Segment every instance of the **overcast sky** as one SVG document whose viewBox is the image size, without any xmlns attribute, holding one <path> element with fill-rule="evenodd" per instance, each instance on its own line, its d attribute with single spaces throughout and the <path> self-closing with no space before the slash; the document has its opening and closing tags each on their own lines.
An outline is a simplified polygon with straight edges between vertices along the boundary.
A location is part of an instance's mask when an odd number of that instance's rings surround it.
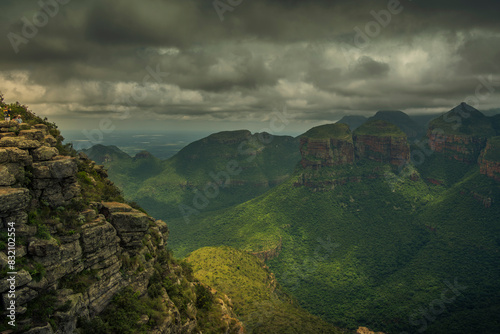
<svg viewBox="0 0 500 334">
<path fill-rule="evenodd" d="M 210 0 L 106 0 L 96 1 L 46 0 L 34 1 L 0 0 L 0 30 L 3 42 L 0 52 L 0 90 L 8 102 L 18 101 L 29 106 L 36 113 L 59 123 L 61 127 L 76 129 L 97 127 L 103 118 L 120 128 L 220 130 L 246 128 L 254 131 L 270 127 L 274 109 L 282 111 L 287 106 L 286 127 L 273 122 L 274 130 L 285 133 L 301 131 L 318 124 L 334 121 L 347 114 L 370 115 L 379 110 L 402 110 L 410 114 L 447 111 L 464 100 L 483 111 L 500 108 L 500 1 L 443 0 L 360 1 Z M 51 4 L 42 9 L 41 3 Z"/>
</svg>

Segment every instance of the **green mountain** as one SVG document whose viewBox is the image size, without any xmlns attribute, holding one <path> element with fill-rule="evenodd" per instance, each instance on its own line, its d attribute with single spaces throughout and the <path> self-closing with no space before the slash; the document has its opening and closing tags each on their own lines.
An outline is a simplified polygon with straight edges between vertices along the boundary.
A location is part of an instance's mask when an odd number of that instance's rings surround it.
<svg viewBox="0 0 500 334">
<path fill-rule="evenodd" d="M 429 130 L 442 129 L 446 135 L 473 135 L 481 137 L 488 137 L 496 134 L 496 125 L 497 116 L 489 117 L 486 116 L 476 109 L 466 103 L 462 103 L 448 112 L 430 122 Z"/>
<path fill-rule="evenodd" d="M 336 123 L 348 124 L 352 132 L 368 121 L 375 120 L 387 121 L 397 126 L 406 134 L 408 138 L 415 138 L 420 137 L 425 134 L 426 124 L 429 121 L 430 117 L 424 116 L 411 117 L 401 111 L 378 111 L 376 114 L 368 118 L 361 116 L 352 115 L 350 116 L 345 116 Z"/>
<path fill-rule="evenodd" d="M 464 103 L 462 103 L 448 112 L 430 122 L 427 134 L 429 140 L 429 144 L 432 150 L 441 153 L 448 158 L 471 164 L 477 163 L 479 155 L 486 145 L 488 138 L 498 134 L 497 121 L 497 117 L 487 117 L 476 109 Z"/>
<path fill-rule="evenodd" d="M 344 333 L 348 332 L 334 327 L 318 317 L 313 316 L 300 308 L 294 300 L 281 290 L 274 276 L 263 262 L 248 253 L 227 247 L 205 247 L 194 252 L 185 260 L 193 266 L 193 274 L 196 279 L 231 297 L 232 303 L 237 316 L 241 319 L 248 333 L 260 333 L 264 334 L 271 333 Z"/>
<path fill-rule="evenodd" d="M 348 115 L 343 117 L 336 123 L 340 123 L 347 124 L 351 130 L 352 131 L 353 131 L 367 121 L 368 118 L 363 116 L 355 115 Z"/>
<path fill-rule="evenodd" d="M 127 199 L 133 201 L 135 200 L 128 195 L 136 193 L 142 183 L 148 179 L 160 173 L 163 169 L 163 165 L 161 161 L 146 151 L 140 152 L 133 157 L 122 151 L 118 147 L 113 146 L 96 145 L 90 148 L 82 150 L 89 158 L 99 164 L 106 166 L 111 179 L 126 195 Z"/>
<path fill-rule="evenodd" d="M 77 153 L 70 144 L 62 145 L 63 139 L 55 124 L 42 120 L 23 106 L 18 104 L 8 106 L 26 121 L 22 124 L 12 121 L 0 121 L 0 288 L 5 318 L 0 325 L 1 333 L 97 333 L 122 334 L 145 333 L 217 333 L 234 334 L 257 333 L 303 333 L 311 330 L 316 333 L 346 333 L 303 310 L 279 288 L 274 277 L 263 263 L 252 255 L 231 249 L 202 250 L 192 255 L 189 262 L 175 260 L 167 246 L 169 229 L 167 224 L 148 215 L 141 208 L 127 204 L 118 189 L 107 177 L 106 171 L 83 154 Z M 126 162 L 134 167 L 157 161 L 149 153 L 141 152 L 133 158 L 124 156 L 116 148 L 97 147 L 88 154 L 101 155 L 106 162 Z M 193 264 L 200 279 L 193 276 Z M 0 107 L 4 107 L 3 98 L 0 93 Z M 206 283 L 217 285 L 218 291 Z"/>
<path fill-rule="evenodd" d="M 380 136 L 399 137 L 406 136 L 404 132 L 397 126 L 391 122 L 377 119 L 373 119 L 368 121 L 355 130 L 354 134 L 358 135 L 375 136 Z"/>
<path fill-rule="evenodd" d="M 425 134 L 425 128 L 421 126 L 406 114 L 401 111 L 378 111 L 375 115 L 369 118 L 368 121 L 373 120 L 381 120 L 389 122 L 397 126 L 404 132 L 405 132 L 408 138 L 414 138 L 419 137 Z"/>
<path fill-rule="evenodd" d="M 55 124 L 43 120 L 19 104 L 10 104 L 11 111 L 21 115 L 24 121 L 21 125 L 14 121 L 0 121 L 0 282 L 1 303 L 5 315 L 0 325 L 0 333 L 98 333 L 121 334 L 144 333 L 244 333 L 244 326 L 236 317 L 227 297 L 214 301 L 217 291 L 207 287 L 194 278 L 188 264 L 175 260 L 167 249 L 168 227 L 163 221 L 157 220 L 125 203 L 118 189 L 107 179 L 105 171 L 83 155 L 77 154 L 70 145 L 62 145 L 63 139 Z M 0 107 L 4 107 L 3 98 L 0 94 Z"/>
<path fill-rule="evenodd" d="M 299 139 L 286 136 L 275 136 L 265 133 L 252 134 L 246 130 L 217 133 L 189 144 L 171 158 L 164 161 L 159 160 L 147 153 L 139 153 L 133 158 L 113 147 L 96 146 L 84 151 L 89 157 L 106 166 L 111 179 L 123 190 L 127 199 L 138 203 L 153 215 L 170 218 L 184 217 L 187 223 L 193 216 L 202 212 L 220 209 L 246 201 L 259 195 L 282 182 L 291 175 L 296 164 L 300 160 Z"/>
<path fill-rule="evenodd" d="M 227 245 L 253 253 L 268 260 L 268 264 L 285 291 L 293 295 L 303 307 L 335 325 L 352 329 L 363 326 L 389 333 L 412 332 L 441 333 L 487 333 L 497 331 L 500 294 L 500 183 L 487 171 L 500 166 L 496 160 L 496 139 L 491 139 L 490 148 L 478 165 L 449 157 L 446 153 L 426 148 L 427 155 L 423 162 L 414 167 L 409 161 L 409 154 L 394 160 L 393 150 L 407 151 L 401 139 L 407 137 L 398 128 L 383 121 L 374 120 L 357 129 L 351 138 L 347 131 L 344 140 L 339 140 L 340 128 L 325 126 L 310 130 L 301 143 L 302 158 L 310 161 L 314 156 L 314 164 L 300 164 L 286 182 L 247 202 L 217 211 L 194 216 L 188 225 L 178 218 L 170 221 L 176 232 L 171 238 L 171 245 L 177 256 L 184 256 L 201 247 Z M 478 138 L 471 129 L 476 123 L 463 121 L 467 126 L 447 140 L 453 143 L 466 136 L 474 142 Z M 337 159 L 339 151 L 332 143 L 350 148 L 345 150 L 353 159 Z M 472 112 L 471 116 L 487 128 L 480 115 Z"/>
</svg>

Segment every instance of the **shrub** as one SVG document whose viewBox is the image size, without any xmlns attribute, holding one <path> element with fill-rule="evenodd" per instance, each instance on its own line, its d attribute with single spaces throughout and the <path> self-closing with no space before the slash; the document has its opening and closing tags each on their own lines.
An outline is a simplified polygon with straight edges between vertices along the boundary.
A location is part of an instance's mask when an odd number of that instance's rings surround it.
<svg viewBox="0 0 500 334">
<path fill-rule="evenodd" d="M 206 310 L 211 309 L 210 308 L 213 303 L 213 296 L 209 289 L 204 286 L 200 284 L 198 285 L 197 285 L 195 289 L 196 295 L 196 307 L 199 309 L 204 309 Z"/>
</svg>

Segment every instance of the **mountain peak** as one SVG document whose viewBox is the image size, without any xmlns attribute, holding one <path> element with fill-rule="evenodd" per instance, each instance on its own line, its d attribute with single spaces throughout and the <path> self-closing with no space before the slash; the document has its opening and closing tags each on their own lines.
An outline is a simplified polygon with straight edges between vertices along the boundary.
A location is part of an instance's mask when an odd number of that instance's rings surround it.
<svg viewBox="0 0 500 334">
<path fill-rule="evenodd" d="M 461 135 L 471 135 L 483 137 L 488 137 L 496 134 L 492 121 L 478 110 L 464 102 L 463 102 L 446 113 L 435 119 L 430 123 L 429 128 L 430 130 L 439 129 L 443 130 L 446 134 Z"/>
<path fill-rule="evenodd" d="M 486 117 L 485 115 L 475 108 L 464 102 L 463 102 L 448 112 L 451 113 L 456 114 L 458 113 L 461 117 L 466 118 L 472 117 L 477 118 L 481 118 Z"/>
</svg>

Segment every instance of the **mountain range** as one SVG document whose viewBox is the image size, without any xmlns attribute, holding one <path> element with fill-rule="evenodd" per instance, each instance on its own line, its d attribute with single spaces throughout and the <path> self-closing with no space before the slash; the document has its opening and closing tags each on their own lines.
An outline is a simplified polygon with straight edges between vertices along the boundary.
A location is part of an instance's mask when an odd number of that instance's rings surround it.
<svg viewBox="0 0 500 334">
<path fill-rule="evenodd" d="M 171 166 L 139 185 L 148 184 L 151 198 L 125 191 L 125 195 L 168 221 L 171 228 L 170 245 L 177 256 L 183 257 L 203 247 L 232 246 L 264 259 L 285 291 L 295 297 L 300 305 L 336 326 L 353 329 L 361 325 L 389 333 L 409 332 L 450 333 L 494 332 L 498 330 L 497 319 L 500 296 L 500 208 L 500 116 L 487 116 L 463 102 L 448 112 L 425 122 L 416 122 L 400 111 L 383 111 L 350 129 L 350 119 L 313 128 L 297 138 L 275 136 L 276 144 L 257 143 L 252 153 L 238 160 L 237 147 L 254 135 L 242 131 L 217 134 L 192 144 L 160 166 Z M 215 206 L 205 209 L 196 208 L 185 190 L 179 190 L 163 203 L 175 202 L 168 211 L 154 207 L 162 205 L 152 199 L 162 197 L 164 189 L 181 188 L 182 182 L 192 182 L 200 192 L 202 185 L 215 180 L 213 176 L 227 170 L 227 163 L 234 160 L 248 172 L 246 180 L 239 176 L 224 188 L 220 183 L 220 194 L 209 200 Z M 175 204 L 184 203 L 193 209 L 187 220 L 176 212 Z M 183 175 L 163 189 L 158 179 L 161 174 L 165 180 L 171 175 Z M 119 180 L 113 173 L 113 164 L 105 161 L 112 179 Z M 271 173 L 270 161 L 282 172 Z M 255 157 L 252 165 L 242 165 L 250 157 Z M 263 180 L 267 181 L 266 187 L 257 187 Z"/>
<path fill-rule="evenodd" d="M 108 179 L 106 170 L 83 154 L 75 151 L 70 144 L 63 144 L 63 138 L 56 125 L 38 117 L 21 104 L 10 104 L 10 108 L 25 120 L 22 124 L 12 121 L 0 121 L 0 300 L 5 320 L 0 323 L 1 333 L 89 334 L 94 333 L 118 334 L 137 333 L 182 333 L 191 334 L 214 333 L 240 334 L 249 333 L 286 333 L 311 331 L 317 333 L 351 333 L 310 314 L 282 289 L 263 261 L 248 253 L 229 248 L 200 249 L 186 261 L 176 260 L 167 246 L 170 229 L 166 223 L 149 215 L 136 203 L 127 203 L 118 188 Z M 95 151 L 106 161 L 128 158 L 116 148 L 97 147 Z M 155 167 L 147 161 L 157 161 L 144 151 L 131 159 L 129 166 Z M 220 134 L 211 139 L 227 141 L 227 134 Z"/>
</svg>

